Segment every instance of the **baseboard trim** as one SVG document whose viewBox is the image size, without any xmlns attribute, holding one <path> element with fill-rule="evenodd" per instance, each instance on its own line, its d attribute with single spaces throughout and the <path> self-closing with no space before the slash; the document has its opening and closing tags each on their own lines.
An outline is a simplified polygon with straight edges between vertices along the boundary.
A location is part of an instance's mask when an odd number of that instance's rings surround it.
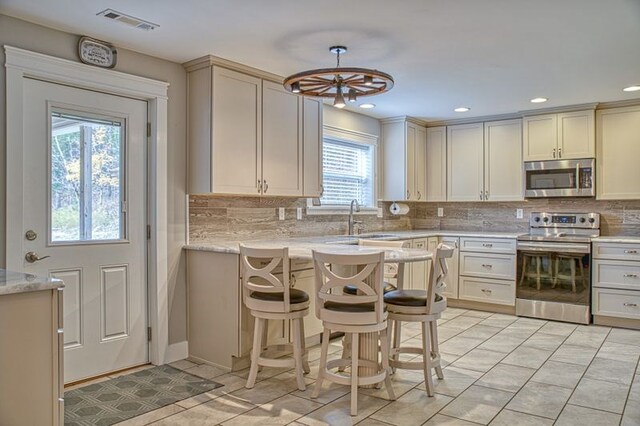
<svg viewBox="0 0 640 426">
<path fill-rule="evenodd" d="M 608 326 L 640 330 L 640 320 L 634 319 L 630 319 L 614 317 L 598 315 L 593 315 L 593 322 L 595 325 Z"/>
<path fill-rule="evenodd" d="M 447 306 L 454 308 L 470 309 L 491 312 L 498 313 L 515 315 L 515 306 L 511 306 L 485 303 L 481 302 L 470 301 L 458 299 L 447 299 Z"/>
</svg>

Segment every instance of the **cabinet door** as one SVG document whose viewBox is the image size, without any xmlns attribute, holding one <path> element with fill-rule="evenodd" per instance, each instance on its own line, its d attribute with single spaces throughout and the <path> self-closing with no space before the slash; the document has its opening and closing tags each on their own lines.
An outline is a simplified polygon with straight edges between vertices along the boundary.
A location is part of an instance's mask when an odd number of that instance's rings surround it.
<svg viewBox="0 0 640 426">
<path fill-rule="evenodd" d="M 588 111 L 583 111 L 564 113 L 558 114 L 557 122 L 558 128 L 558 158 L 565 159 L 572 159 L 591 158 L 595 157 L 595 113 L 592 109 Z"/>
<path fill-rule="evenodd" d="M 306 270 L 292 273 L 292 279 L 294 288 L 304 291 L 309 295 L 309 314 L 304 318 L 305 336 L 307 338 L 316 335 L 321 334 L 323 330 L 322 322 L 316 317 L 315 307 L 317 297 L 315 287 L 315 278 L 313 270 Z M 291 336 L 292 341 L 293 336 Z"/>
<path fill-rule="evenodd" d="M 596 180 L 597 198 L 602 200 L 621 199 L 640 199 L 640 167 L 638 167 L 638 159 L 640 159 L 640 106 L 601 110 L 597 111 L 597 159 L 596 163 L 597 171 Z"/>
<path fill-rule="evenodd" d="M 428 261 L 423 261 L 421 262 L 412 262 L 410 267 L 412 271 L 411 277 L 410 288 L 422 290 L 426 290 L 427 286 L 427 265 Z M 415 239 L 412 243 L 412 247 L 418 249 L 427 250 L 428 244 L 427 239 Z"/>
<path fill-rule="evenodd" d="M 417 130 L 417 126 L 407 122 L 406 129 L 406 156 L 405 160 L 406 166 L 406 200 L 417 200 L 416 179 L 416 171 L 415 166 Z"/>
<path fill-rule="evenodd" d="M 523 118 L 523 139 L 524 161 L 533 161 L 552 160 L 557 158 L 557 114 L 548 114 L 546 115 L 531 116 Z"/>
<path fill-rule="evenodd" d="M 484 124 L 485 176 L 484 183 L 488 201 L 515 201 L 524 199 L 522 182 L 523 172 L 522 149 L 522 135 L 521 120 L 505 120 L 507 121 L 488 122 Z"/>
<path fill-rule="evenodd" d="M 262 83 L 261 79 L 214 66 L 213 76 L 212 129 L 211 164 L 212 193 L 246 194 L 253 195 L 259 194 L 259 181 L 262 175 L 261 165 L 261 127 Z"/>
<path fill-rule="evenodd" d="M 447 131 L 447 159 L 448 163 L 447 178 L 447 201 L 473 201 L 482 200 L 483 185 L 483 123 L 476 124 L 448 126 Z"/>
<path fill-rule="evenodd" d="M 416 130 L 415 157 L 414 169 L 415 177 L 415 186 L 416 196 L 413 198 L 419 201 L 426 201 L 426 186 L 427 182 L 426 177 L 426 128 L 421 127 L 417 127 Z"/>
<path fill-rule="evenodd" d="M 445 280 L 446 287 L 443 293 L 445 297 L 453 299 L 458 299 L 458 280 L 459 274 L 458 270 L 459 252 L 459 239 L 456 237 L 442 237 L 439 242 L 454 249 L 452 257 L 445 262 L 447 262 L 448 272 L 447 277 Z"/>
<path fill-rule="evenodd" d="M 302 104 L 300 96 L 287 92 L 281 85 L 271 82 L 263 81 L 262 108 L 262 177 L 264 186 L 261 192 L 265 195 L 302 196 L 302 184 L 303 180 L 302 169 L 303 154 L 302 141 Z"/>
<path fill-rule="evenodd" d="M 303 168 L 303 195 L 306 197 L 319 197 L 322 195 L 323 173 L 322 163 L 323 159 L 322 150 L 323 135 L 322 120 L 322 103 L 316 99 L 304 98 L 303 103 L 303 153 L 304 157 Z"/>
<path fill-rule="evenodd" d="M 427 128 L 426 155 L 426 201 L 446 201 L 447 192 L 446 175 L 446 127 L 441 126 L 439 127 Z"/>
</svg>

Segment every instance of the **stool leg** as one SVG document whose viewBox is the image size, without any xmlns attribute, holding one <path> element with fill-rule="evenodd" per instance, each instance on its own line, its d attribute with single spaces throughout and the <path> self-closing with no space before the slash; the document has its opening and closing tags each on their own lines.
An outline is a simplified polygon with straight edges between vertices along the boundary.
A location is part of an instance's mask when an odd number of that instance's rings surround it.
<svg viewBox="0 0 640 426">
<path fill-rule="evenodd" d="M 358 380 L 359 374 L 358 370 L 359 352 L 359 333 L 352 333 L 351 346 L 352 346 L 351 357 L 351 416 L 357 416 Z"/>
<path fill-rule="evenodd" d="M 528 256 L 524 255 L 523 256 L 523 260 L 522 271 L 519 285 L 521 286 L 523 284 L 526 274 L 528 263 Z"/>
<path fill-rule="evenodd" d="M 328 348 L 330 336 L 330 331 L 328 328 L 324 327 L 322 339 L 321 351 L 318 374 L 315 386 L 311 396 L 311 398 L 317 398 L 320 392 L 325 373 L 327 360 Z"/>
<path fill-rule="evenodd" d="M 586 278 L 584 273 L 584 269 L 582 261 L 582 259 L 578 259 L 579 271 L 580 269 L 581 284 L 583 288 L 586 288 L 586 283 L 585 285 Z"/>
<path fill-rule="evenodd" d="M 305 337 L 304 322 L 304 318 L 300 318 L 300 331 L 302 351 L 302 360 L 303 372 L 307 375 L 310 371 L 310 369 L 308 361 L 308 351 L 306 347 Z"/>
<path fill-rule="evenodd" d="M 394 350 L 400 347 L 401 339 L 401 321 L 396 319 L 392 321 L 394 325 L 393 340 L 393 345 L 392 349 Z M 400 356 L 397 352 L 393 354 L 393 359 L 394 361 L 398 361 Z M 395 373 L 396 369 L 397 368 L 393 367 L 391 372 Z"/>
<path fill-rule="evenodd" d="M 266 320 L 261 318 L 256 317 L 255 320 L 254 334 L 254 338 L 251 357 L 251 363 L 250 370 L 247 382 L 246 387 L 250 389 L 254 387 L 258 372 L 259 364 L 259 359 L 262 349 L 263 330 L 267 327 L 265 327 Z"/>
<path fill-rule="evenodd" d="M 559 268 L 561 260 L 560 258 L 556 258 L 555 265 L 555 273 L 554 275 L 552 288 L 555 288 L 557 284 L 558 280 Z"/>
<path fill-rule="evenodd" d="M 538 255 L 535 259 L 536 259 L 536 287 L 538 291 L 540 290 L 541 286 L 541 259 Z"/>
<path fill-rule="evenodd" d="M 575 280 L 576 276 L 576 263 L 575 259 L 571 259 L 570 262 L 571 280 L 572 288 L 572 292 L 576 294 L 576 284 Z"/>
<path fill-rule="evenodd" d="M 431 345 L 431 351 L 434 355 L 434 359 L 433 363 L 438 379 L 440 380 L 444 379 L 443 372 L 441 365 L 440 358 L 438 338 L 437 327 L 437 321 L 430 321 L 429 324 L 430 329 Z"/>
<path fill-rule="evenodd" d="M 380 331 L 380 336 L 381 358 L 382 368 L 385 372 L 385 386 L 390 400 L 395 400 L 396 398 L 391 382 L 389 363 L 389 340 L 387 332 L 387 328 Z"/>
<path fill-rule="evenodd" d="M 300 327 L 301 318 L 292 320 L 293 334 L 293 357 L 295 361 L 295 372 L 297 384 L 299 390 L 304 391 L 306 388 L 303 375 L 303 360 L 302 356 L 303 352 L 301 340 Z"/>
<path fill-rule="evenodd" d="M 431 397 L 434 395 L 434 387 L 433 380 L 431 372 L 431 358 L 430 337 L 429 326 L 428 328 L 426 322 L 421 322 L 422 330 L 423 356 L 423 368 L 424 372 L 425 384 L 428 396 Z"/>
</svg>

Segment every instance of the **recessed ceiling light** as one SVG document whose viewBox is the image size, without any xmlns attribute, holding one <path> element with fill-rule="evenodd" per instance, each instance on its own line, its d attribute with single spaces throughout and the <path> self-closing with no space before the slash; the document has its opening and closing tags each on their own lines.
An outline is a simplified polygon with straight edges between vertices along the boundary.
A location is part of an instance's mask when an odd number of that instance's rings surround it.
<svg viewBox="0 0 640 426">
<path fill-rule="evenodd" d="M 368 109 L 374 108 L 377 105 L 370 103 L 365 103 L 358 106 L 361 108 Z"/>
<path fill-rule="evenodd" d="M 624 88 L 623 91 L 627 92 L 631 92 L 638 91 L 640 90 L 640 85 L 633 85 Z"/>
<path fill-rule="evenodd" d="M 530 100 L 531 103 L 542 103 L 548 101 L 548 98 L 542 97 L 537 97 Z"/>
<path fill-rule="evenodd" d="M 466 112 L 470 111 L 470 108 L 468 107 L 458 107 L 453 110 L 456 112 Z"/>
</svg>

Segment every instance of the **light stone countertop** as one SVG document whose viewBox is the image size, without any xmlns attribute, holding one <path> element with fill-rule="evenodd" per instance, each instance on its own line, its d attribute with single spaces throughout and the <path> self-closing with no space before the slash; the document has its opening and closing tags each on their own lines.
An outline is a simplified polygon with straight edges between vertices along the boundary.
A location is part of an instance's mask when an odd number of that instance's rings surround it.
<svg viewBox="0 0 640 426">
<path fill-rule="evenodd" d="M 5 295 L 23 293 L 56 289 L 64 287 L 63 281 L 58 279 L 44 277 L 1 269 L 0 270 L 0 296 Z"/>
<path fill-rule="evenodd" d="M 381 240 L 393 240 L 423 238 L 438 236 L 451 236 L 516 239 L 521 233 L 481 232 L 429 230 L 412 230 L 410 231 L 384 231 L 368 233 L 356 236 L 336 235 L 309 237 L 295 237 L 275 239 L 238 239 L 214 240 L 206 242 L 193 243 L 185 245 L 185 250 L 206 251 L 234 254 L 239 254 L 239 244 L 245 244 L 252 247 L 269 248 L 289 247 L 289 255 L 291 259 L 306 260 L 312 260 L 311 250 L 315 250 L 329 253 L 342 254 L 369 253 L 379 251 L 380 248 L 358 246 L 357 242 L 359 238 L 375 237 Z M 432 257 L 430 252 L 420 249 L 393 249 L 385 248 L 385 260 L 389 262 L 410 262 L 426 260 Z"/>
<path fill-rule="evenodd" d="M 592 242 L 615 243 L 636 243 L 636 244 L 640 243 L 640 236 L 601 236 L 593 239 L 592 238 Z"/>
</svg>

